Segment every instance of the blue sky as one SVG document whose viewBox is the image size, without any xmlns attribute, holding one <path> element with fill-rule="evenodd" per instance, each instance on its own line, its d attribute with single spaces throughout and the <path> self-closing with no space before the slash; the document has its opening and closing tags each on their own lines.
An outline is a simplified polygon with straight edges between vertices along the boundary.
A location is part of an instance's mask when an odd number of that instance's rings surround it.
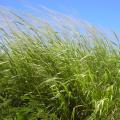
<svg viewBox="0 0 120 120">
<path fill-rule="evenodd" d="M 40 4 L 40 6 L 44 6 L 50 9 L 63 13 L 76 18 L 81 18 L 79 19 L 85 20 L 93 24 L 102 26 L 102 27 L 106 28 L 113 29 L 120 32 L 120 0 L 0 0 L 0 5 L 10 7 L 8 8 L 13 8 L 25 11 L 30 11 L 31 13 L 30 9 L 26 8 L 25 6 L 29 6 L 38 7 Z M 33 12 L 32 14 L 34 14 Z"/>
</svg>

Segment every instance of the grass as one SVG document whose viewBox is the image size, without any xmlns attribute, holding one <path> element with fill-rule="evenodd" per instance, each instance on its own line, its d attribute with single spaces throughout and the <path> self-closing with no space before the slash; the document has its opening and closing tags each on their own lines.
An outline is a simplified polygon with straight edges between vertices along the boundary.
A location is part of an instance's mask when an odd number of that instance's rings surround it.
<svg viewBox="0 0 120 120">
<path fill-rule="evenodd" d="M 14 15 L 14 19 L 17 19 L 18 24 L 11 22 L 5 21 L 9 27 L 9 31 L 4 28 L 0 28 L 1 41 L 0 46 L 0 113 L 0 120 L 120 120 L 120 59 L 119 46 L 115 45 L 103 34 L 92 28 L 88 34 L 92 35 L 91 39 L 86 35 L 80 33 L 78 29 L 77 33 L 78 37 L 75 37 L 76 31 L 72 30 L 73 38 L 59 33 L 63 32 L 64 32 L 64 29 L 57 33 L 53 27 L 46 23 L 42 23 L 43 27 L 41 28 L 36 28 L 34 25 L 27 22 L 15 14 Z M 67 30 L 67 34 L 69 34 L 69 30 Z M 113 34 L 117 37 L 115 33 Z"/>
</svg>

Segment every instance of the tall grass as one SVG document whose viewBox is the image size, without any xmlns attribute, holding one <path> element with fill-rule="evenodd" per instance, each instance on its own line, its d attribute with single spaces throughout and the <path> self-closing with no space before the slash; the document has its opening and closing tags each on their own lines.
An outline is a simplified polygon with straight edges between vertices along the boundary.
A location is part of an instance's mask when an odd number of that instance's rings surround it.
<svg viewBox="0 0 120 120">
<path fill-rule="evenodd" d="M 3 120 L 119 120 L 120 118 L 120 62 L 119 45 L 115 45 L 101 32 L 93 28 L 88 30 L 87 34 L 82 33 L 82 35 L 79 30 L 73 29 L 64 28 L 57 30 L 51 25 L 47 23 L 42 22 L 34 18 L 30 18 L 36 21 L 43 26 L 40 28 L 33 24 L 12 13 L 6 13 L 15 17 L 13 17 L 15 21 L 10 21 L 6 19 L 5 14 L 1 14 L 5 21 L 3 22 L 7 24 L 7 28 L 1 27 L 0 30 L 1 39 L 0 48 L 0 119 Z M 91 38 L 88 36 L 89 34 Z"/>
</svg>

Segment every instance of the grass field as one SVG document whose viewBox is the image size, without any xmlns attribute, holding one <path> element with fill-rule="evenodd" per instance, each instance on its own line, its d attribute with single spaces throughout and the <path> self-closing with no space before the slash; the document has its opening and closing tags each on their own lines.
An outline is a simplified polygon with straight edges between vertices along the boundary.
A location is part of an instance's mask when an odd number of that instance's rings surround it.
<svg viewBox="0 0 120 120">
<path fill-rule="evenodd" d="M 4 23 L 6 23 L 8 28 L 1 27 L 0 30 L 0 120 L 120 120 L 120 55 L 119 42 L 116 45 L 103 34 L 102 35 L 102 31 L 99 31 L 93 28 L 89 29 L 86 28 L 87 34 L 82 33 L 78 30 L 70 29 L 65 30 L 65 28 L 57 31 L 50 24 L 38 21 L 37 19 L 31 18 L 36 21 L 41 24 L 42 28 L 36 27 L 15 14 L 12 13 L 8 15 L 14 16 L 14 20 L 17 22 L 9 21 L 4 17 Z M 115 32 L 114 37 L 119 41 L 119 40 Z M 91 36 L 90 38 L 88 34 Z"/>
</svg>

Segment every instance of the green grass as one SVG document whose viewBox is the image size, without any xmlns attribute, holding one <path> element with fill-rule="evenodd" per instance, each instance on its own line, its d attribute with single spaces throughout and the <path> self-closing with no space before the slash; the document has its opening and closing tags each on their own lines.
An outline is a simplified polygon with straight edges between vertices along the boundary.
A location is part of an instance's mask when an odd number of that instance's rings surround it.
<svg viewBox="0 0 120 120">
<path fill-rule="evenodd" d="M 60 34 L 54 30 L 55 29 L 48 24 L 40 23 L 44 26 L 41 28 L 37 28 L 33 25 L 25 21 L 19 17 L 15 15 L 15 19 L 19 20 L 19 27 L 14 23 L 6 21 L 9 26 L 9 31 L 4 28 L 0 28 L 0 33 L 2 39 L 0 45 L 0 120 L 120 120 L 120 61 L 119 46 L 114 45 L 105 35 L 92 28 L 87 34 L 91 34 L 91 40 L 87 35 L 81 34 L 77 31 L 78 37 L 73 36 L 72 40 L 68 35 L 72 33 L 76 35 L 76 31 L 71 31 L 67 30 L 67 35 Z M 63 28 L 60 32 L 64 32 Z"/>
</svg>

